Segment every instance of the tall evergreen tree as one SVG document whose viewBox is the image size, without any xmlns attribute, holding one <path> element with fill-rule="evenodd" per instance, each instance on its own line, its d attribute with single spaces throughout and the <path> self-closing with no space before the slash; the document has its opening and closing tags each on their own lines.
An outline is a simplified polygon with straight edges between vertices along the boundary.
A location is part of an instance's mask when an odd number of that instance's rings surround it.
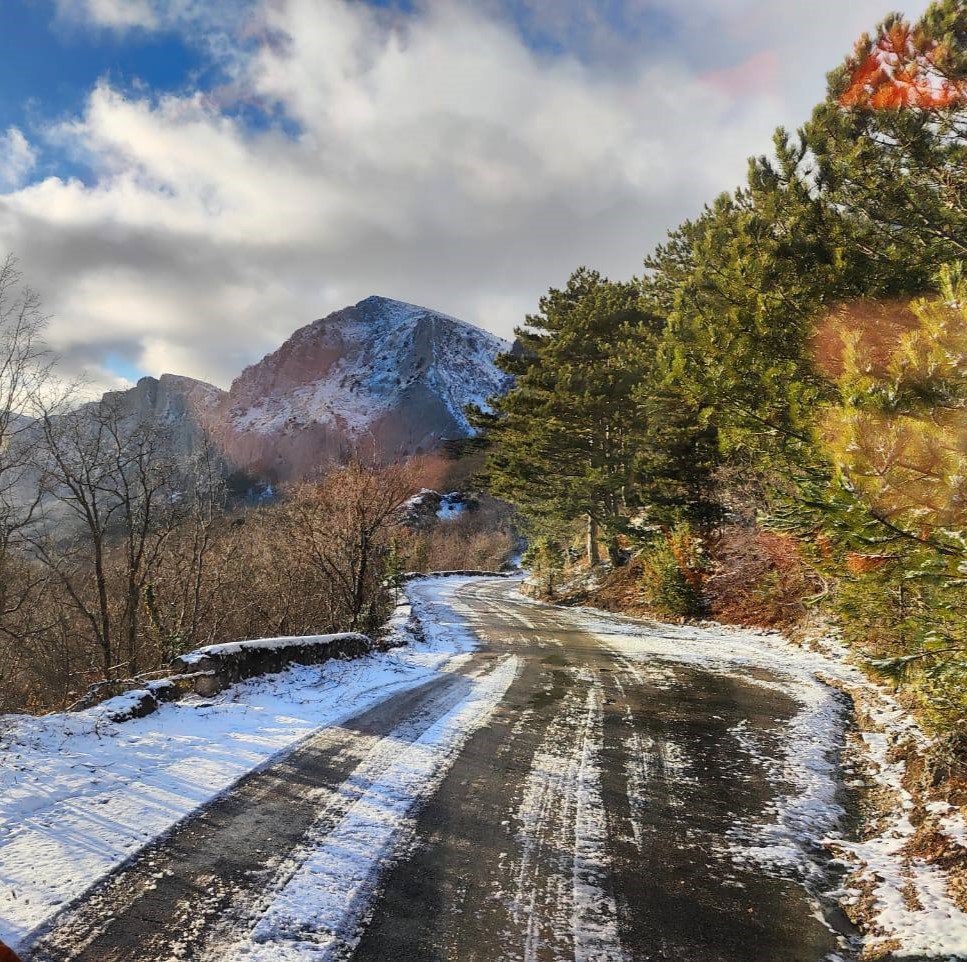
<svg viewBox="0 0 967 962">
<path fill-rule="evenodd" d="M 700 406 L 671 383 L 649 380 L 642 383 L 636 394 L 637 430 L 635 441 L 637 451 L 634 478 L 634 502 L 642 521 L 668 528 L 684 523 L 703 529 L 721 519 L 722 511 L 715 476 L 720 460 L 717 428 Z"/>
<path fill-rule="evenodd" d="M 660 350 L 672 381 L 697 406 L 711 408 L 710 419 L 719 427 L 723 449 L 735 461 L 759 470 L 778 459 L 783 464 L 798 457 L 807 441 L 809 416 L 825 384 L 813 371 L 809 340 L 814 316 L 823 302 L 853 292 L 853 278 L 862 273 L 842 251 L 848 247 L 843 223 L 813 195 L 808 185 L 803 147 L 780 130 L 776 138 L 776 159 L 751 162 L 748 187 L 720 198 L 699 217 L 671 234 L 669 241 L 646 260 L 646 298 L 666 313 L 668 321 Z"/>
<path fill-rule="evenodd" d="M 563 290 L 552 289 L 540 301 L 540 313 L 530 316 L 517 332 L 519 348 L 500 363 L 518 379 L 509 394 L 493 401 L 493 415 L 477 415 L 478 424 L 486 425 L 493 445 L 487 469 L 493 493 L 514 503 L 533 520 L 587 519 L 589 558 L 595 560 L 598 528 L 603 535 L 612 561 L 619 559 L 618 535 L 624 530 L 636 461 L 634 438 L 638 423 L 632 396 L 649 358 L 653 357 L 659 331 L 655 319 L 644 309 L 637 284 L 613 282 L 583 267 L 574 273 Z"/>
<path fill-rule="evenodd" d="M 829 94 L 801 133 L 815 163 L 814 184 L 827 206 L 841 212 L 854 228 L 856 245 L 863 248 L 870 260 L 870 269 L 889 290 L 915 293 L 927 287 L 939 268 L 951 259 L 967 257 L 967 7 L 961 0 L 945 0 L 932 4 L 918 23 L 912 26 L 893 14 L 871 35 L 862 36 L 852 56 L 829 75 Z"/>
</svg>

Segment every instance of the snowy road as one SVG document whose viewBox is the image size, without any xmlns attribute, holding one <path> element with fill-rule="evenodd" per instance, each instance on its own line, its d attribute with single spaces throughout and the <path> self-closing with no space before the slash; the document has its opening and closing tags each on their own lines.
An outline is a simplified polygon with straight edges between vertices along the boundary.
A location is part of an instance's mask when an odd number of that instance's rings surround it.
<svg viewBox="0 0 967 962">
<path fill-rule="evenodd" d="M 846 952 L 815 894 L 826 883 L 821 856 L 809 851 L 806 835 L 835 827 L 836 808 L 827 752 L 842 722 L 834 696 L 784 675 L 745 649 L 718 652 L 716 638 L 697 629 L 608 629 L 586 613 L 538 605 L 518 596 L 513 582 L 464 581 L 448 604 L 481 641 L 474 653 L 458 655 L 448 669 L 300 742 L 290 753 L 255 772 L 120 868 L 59 917 L 28 954 L 30 960 L 293 962 L 300 960 L 573 960 L 577 962 L 648 960 L 807 962 Z M 809 731 L 795 734 L 806 768 L 790 761 L 790 734 L 803 719 L 804 707 L 825 744 L 809 757 Z"/>
</svg>

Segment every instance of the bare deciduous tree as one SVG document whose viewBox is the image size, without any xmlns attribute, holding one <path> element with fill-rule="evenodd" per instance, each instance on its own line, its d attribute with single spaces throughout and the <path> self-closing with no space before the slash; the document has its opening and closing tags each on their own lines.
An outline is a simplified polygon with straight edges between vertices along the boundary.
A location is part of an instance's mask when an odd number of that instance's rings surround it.
<svg viewBox="0 0 967 962">
<path fill-rule="evenodd" d="M 396 526 L 401 506 L 415 491 L 413 470 L 403 463 L 371 469 L 356 460 L 328 474 L 318 485 L 305 485 L 294 492 L 289 507 L 295 546 L 330 583 L 340 610 L 344 612 L 350 629 L 371 627 L 376 585 L 383 576 L 381 561 L 389 548 L 388 534 Z"/>
<path fill-rule="evenodd" d="M 136 674 L 140 667 L 138 641 L 141 627 L 142 599 L 150 574 L 178 520 L 178 493 L 173 485 L 174 470 L 163 428 L 150 419 L 132 423 L 115 399 L 109 399 L 62 414 L 44 413 L 41 460 L 44 522 L 32 540 L 33 549 L 66 594 L 66 598 L 95 637 L 104 678 Z"/>
<path fill-rule="evenodd" d="M 24 285 L 14 257 L 8 256 L 0 265 L 0 635 L 9 643 L 21 641 L 25 628 L 32 623 L 29 603 L 43 576 L 25 563 L 21 554 L 22 542 L 39 504 L 39 492 L 31 476 L 30 447 L 26 437 L 31 428 L 33 407 L 48 380 L 50 363 L 42 337 L 46 322 L 39 296 Z M 15 659 L 5 658 L 4 673 L 10 670 Z"/>
<path fill-rule="evenodd" d="M 151 627 L 158 637 L 159 656 L 166 661 L 178 654 L 213 641 L 222 622 L 220 596 L 230 570 L 235 546 L 233 539 L 222 538 L 224 550 L 218 558 L 219 538 L 225 528 L 225 484 L 211 440 L 207 438 L 186 469 L 179 471 L 182 476 L 177 525 L 168 538 L 144 592 L 145 605 Z"/>
</svg>

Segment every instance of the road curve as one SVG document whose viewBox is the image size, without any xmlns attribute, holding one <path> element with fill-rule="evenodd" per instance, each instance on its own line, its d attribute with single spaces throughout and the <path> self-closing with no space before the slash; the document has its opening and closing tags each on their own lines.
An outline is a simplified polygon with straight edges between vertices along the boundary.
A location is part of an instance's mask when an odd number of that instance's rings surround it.
<svg viewBox="0 0 967 962">
<path fill-rule="evenodd" d="M 460 589 L 460 609 L 482 644 L 456 671 L 391 698 L 342 726 L 321 731 L 279 761 L 251 775 L 94 888 L 82 902 L 61 915 L 28 954 L 30 962 L 247 959 L 242 944 L 281 885 L 296 871 L 307 837 L 318 840 L 335 831 L 362 789 L 347 791 L 365 766 L 368 780 L 466 699 L 471 681 L 513 657 L 518 670 L 495 711 L 444 761 L 431 794 L 412 811 L 404 846 L 377 862 L 366 897 L 353 907 L 351 928 L 291 959 L 350 958 L 359 962 L 510 962 L 617 962 L 666 959 L 684 962 L 818 962 L 842 947 L 803 888 L 737 862 L 732 855 L 735 825 L 766 821 L 780 787 L 764 775 L 769 766 L 746 751 L 749 737 L 781 763 L 784 726 L 798 709 L 794 700 L 757 680 L 665 661 L 658 672 L 611 652 L 566 609 L 535 605 L 516 596 L 514 583 L 480 579 Z"/>
</svg>

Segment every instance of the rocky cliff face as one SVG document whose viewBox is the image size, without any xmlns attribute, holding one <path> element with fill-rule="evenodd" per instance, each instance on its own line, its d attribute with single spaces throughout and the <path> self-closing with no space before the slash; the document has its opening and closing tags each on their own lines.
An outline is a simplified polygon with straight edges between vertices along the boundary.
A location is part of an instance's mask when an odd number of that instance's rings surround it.
<svg viewBox="0 0 967 962">
<path fill-rule="evenodd" d="M 220 405 L 227 396 L 226 392 L 208 383 L 177 375 L 165 374 L 158 379 L 151 377 L 141 378 L 135 387 L 122 392 L 109 392 L 99 401 L 87 406 L 92 409 L 98 406 L 116 405 L 119 414 L 132 422 L 151 419 L 165 428 L 177 456 L 187 456 L 199 450 L 206 434 L 217 430 Z"/>
<path fill-rule="evenodd" d="M 128 391 L 108 393 L 98 404 L 116 404 L 124 418 L 157 420 L 168 429 L 177 455 L 190 455 L 208 434 L 227 464 L 268 482 L 310 476 L 352 452 L 384 462 L 434 449 L 443 438 L 467 437 L 473 433 L 464 409 L 506 389 L 510 379 L 493 364 L 497 354 L 510 349 L 509 343 L 474 326 L 425 308 L 379 297 L 371 297 L 299 329 L 280 348 L 240 374 L 228 392 L 194 379 L 165 374 L 159 379 L 145 377 Z"/>
</svg>

